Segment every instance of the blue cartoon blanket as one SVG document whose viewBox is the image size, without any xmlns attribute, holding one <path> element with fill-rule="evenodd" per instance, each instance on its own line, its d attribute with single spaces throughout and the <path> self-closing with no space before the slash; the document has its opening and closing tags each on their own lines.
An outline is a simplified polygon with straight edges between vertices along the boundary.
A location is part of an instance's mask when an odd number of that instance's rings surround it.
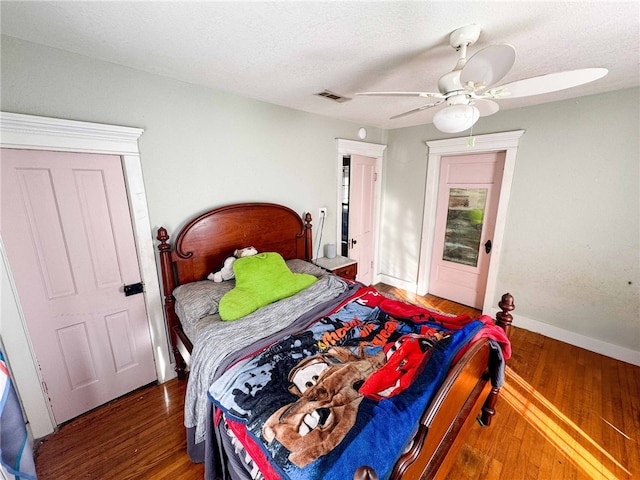
<svg viewBox="0 0 640 480">
<path fill-rule="evenodd" d="M 409 307 L 411 314 L 402 319 L 405 303 L 386 300 L 381 303 L 379 294 L 372 289 L 365 289 L 334 311 L 233 365 L 213 383 L 209 391 L 210 398 L 231 424 L 244 426 L 243 442 L 268 478 L 343 480 L 351 477 L 359 466 L 368 465 L 375 469 L 381 479 L 386 478 L 414 433 L 418 420 L 446 376 L 452 360 L 484 325 L 478 321 L 470 321 L 457 330 L 432 322 L 428 311 Z"/>
</svg>

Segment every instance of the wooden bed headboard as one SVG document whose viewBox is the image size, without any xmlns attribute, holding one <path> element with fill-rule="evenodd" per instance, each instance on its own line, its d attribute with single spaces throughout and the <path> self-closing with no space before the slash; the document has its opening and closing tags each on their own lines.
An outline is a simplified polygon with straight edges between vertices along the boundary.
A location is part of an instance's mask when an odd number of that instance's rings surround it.
<svg viewBox="0 0 640 480">
<path fill-rule="evenodd" d="M 233 254 L 236 249 L 252 246 L 260 252 L 276 252 L 281 254 L 285 260 L 297 258 L 310 261 L 313 257 L 311 216 L 308 212 L 303 220 L 294 210 L 284 206 L 270 203 L 239 203 L 212 209 L 192 219 L 183 227 L 175 238 L 172 249 L 167 230 L 163 227 L 158 228 L 157 238 L 160 242 L 159 247 L 164 299 L 164 308 L 173 346 L 174 353 L 180 348 L 178 338 L 182 336 L 179 320 L 175 313 L 173 291 L 177 286 L 187 283 L 206 279 L 207 275 L 221 268 L 225 259 Z M 190 343 L 184 338 L 184 343 Z"/>
<path fill-rule="evenodd" d="M 162 261 L 163 277 L 173 271 L 175 279 L 163 278 L 163 282 L 175 287 L 182 284 L 205 279 L 208 274 L 221 268 L 225 259 L 233 254 L 235 249 L 253 246 L 260 252 L 279 252 L 285 260 L 296 258 L 310 261 L 312 257 L 312 237 L 311 216 L 307 213 L 304 222 L 296 212 L 285 206 L 268 203 L 240 203 L 216 208 L 206 212 L 189 221 L 175 237 L 173 251 L 168 242 L 169 236 L 163 227 L 158 229 L 159 248 Z M 171 261 L 171 268 L 165 272 L 165 260 Z"/>
</svg>

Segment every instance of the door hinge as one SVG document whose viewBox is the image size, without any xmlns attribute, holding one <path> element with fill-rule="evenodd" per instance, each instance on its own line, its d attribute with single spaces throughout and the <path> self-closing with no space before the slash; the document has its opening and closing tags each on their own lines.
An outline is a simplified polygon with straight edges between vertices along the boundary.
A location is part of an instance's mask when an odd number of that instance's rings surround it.
<svg viewBox="0 0 640 480">
<path fill-rule="evenodd" d="M 374 182 L 377 181 L 378 176 L 377 172 L 374 172 Z"/>
<path fill-rule="evenodd" d="M 43 377 L 43 374 L 41 366 L 39 361 L 36 361 L 37 367 L 39 374 L 40 379 L 42 388 L 43 390 L 47 395 L 48 397 L 48 388 L 46 383 Z"/>
</svg>

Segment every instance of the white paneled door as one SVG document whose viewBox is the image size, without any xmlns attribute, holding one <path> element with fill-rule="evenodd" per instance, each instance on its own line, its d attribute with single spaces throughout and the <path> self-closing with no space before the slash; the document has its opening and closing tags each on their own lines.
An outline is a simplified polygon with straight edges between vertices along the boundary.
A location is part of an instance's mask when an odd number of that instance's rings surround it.
<svg viewBox="0 0 640 480">
<path fill-rule="evenodd" d="M 51 404 L 56 423 L 61 423 L 156 379 L 156 371 L 143 294 L 125 296 L 124 286 L 139 283 L 140 275 L 120 156 L 107 155 L 1 149 L 1 203 L 0 230 L 31 340 Z"/>
<path fill-rule="evenodd" d="M 429 293 L 472 307 L 482 309 L 491 254 L 493 246 L 497 210 L 505 159 L 505 151 L 479 154 L 443 157 L 441 164 L 434 238 L 429 287 Z"/>
<path fill-rule="evenodd" d="M 357 280 L 366 285 L 370 285 L 372 281 L 372 267 L 374 248 L 374 220 L 375 198 L 376 164 L 376 159 L 357 155 L 351 155 L 350 166 L 350 189 L 348 233 L 349 257 L 357 262 Z"/>
</svg>

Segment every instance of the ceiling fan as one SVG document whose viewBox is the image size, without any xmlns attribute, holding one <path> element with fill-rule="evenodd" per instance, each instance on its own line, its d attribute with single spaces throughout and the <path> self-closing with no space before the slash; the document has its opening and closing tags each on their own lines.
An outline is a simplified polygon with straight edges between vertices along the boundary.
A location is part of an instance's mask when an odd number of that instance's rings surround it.
<svg viewBox="0 0 640 480">
<path fill-rule="evenodd" d="M 449 39 L 450 45 L 459 52 L 459 58 L 455 67 L 452 71 L 443 75 L 438 82 L 438 92 L 360 92 L 355 95 L 382 96 L 399 96 L 420 97 L 436 100 L 390 118 L 395 119 L 441 105 L 446 104 L 445 108 L 439 109 L 433 119 L 435 127 L 446 133 L 457 133 L 471 128 L 481 116 L 486 116 L 496 113 L 499 109 L 498 103 L 494 101 L 504 98 L 515 98 L 552 92 L 577 86 L 594 81 L 606 75 L 609 71 L 604 68 L 587 68 L 553 73 L 524 79 L 494 87 L 510 70 L 515 62 L 516 54 L 514 47 L 508 44 L 497 44 L 486 47 L 467 59 L 467 48 L 478 40 L 482 29 L 476 24 L 459 28 L 452 32 Z"/>
</svg>

